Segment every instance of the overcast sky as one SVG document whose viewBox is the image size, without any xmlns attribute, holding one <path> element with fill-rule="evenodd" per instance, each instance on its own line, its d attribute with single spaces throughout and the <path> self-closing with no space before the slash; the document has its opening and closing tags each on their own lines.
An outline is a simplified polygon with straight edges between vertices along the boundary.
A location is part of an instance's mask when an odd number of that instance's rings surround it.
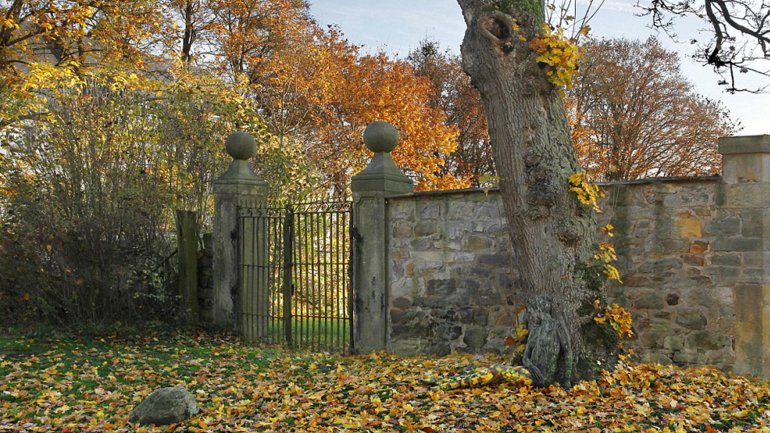
<svg viewBox="0 0 770 433">
<path fill-rule="evenodd" d="M 423 39 L 437 40 L 444 47 L 459 53 L 459 49 L 465 28 L 460 9 L 455 0 L 311 0 L 310 12 L 321 25 L 336 24 L 352 43 L 363 46 L 366 51 L 374 52 L 381 49 L 403 57 Z M 743 128 L 739 135 L 770 134 L 770 94 L 757 95 L 742 93 L 732 95 L 724 92 L 717 83 L 719 76 L 713 73 L 710 68 L 701 66 L 690 59 L 692 45 L 674 42 L 664 34 L 660 34 L 659 38 L 665 47 L 680 52 L 683 72 L 694 85 L 698 92 L 707 97 L 720 100 L 729 109 L 733 119 L 740 121 Z M 593 35 L 599 37 L 621 37 L 644 39 L 657 33 L 648 28 L 649 18 L 636 16 L 638 11 L 634 6 L 637 0 L 606 0 L 604 6 L 590 23 Z M 699 37 L 700 24 L 693 21 L 679 23 L 677 29 L 678 37 L 685 41 Z"/>
</svg>

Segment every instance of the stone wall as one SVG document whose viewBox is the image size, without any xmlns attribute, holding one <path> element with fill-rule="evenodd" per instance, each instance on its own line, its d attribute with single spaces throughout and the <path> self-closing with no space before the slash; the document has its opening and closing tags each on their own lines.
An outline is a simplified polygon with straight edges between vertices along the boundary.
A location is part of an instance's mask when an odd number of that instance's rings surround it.
<svg viewBox="0 0 770 433">
<path fill-rule="evenodd" d="M 714 364 L 728 369 L 733 363 L 735 318 L 732 282 L 746 273 L 754 272 L 737 253 L 718 253 L 720 243 L 749 229 L 751 224 L 717 208 L 721 185 L 718 178 L 680 180 L 662 180 L 605 185 L 606 197 L 602 224 L 610 220 L 615 227 L 619 264 L 624 284 L 610 289 L 610 300 L 626 307 L 633 313 L 637 336 L 630 344 L 643 360 L 687 364 Z M 498 191 L 493 190 L 414 194 L 389 198 L 388 204 L 389 246 L 389 350 L 399 353 L 429 353 L 505 351 L 504 338 L 510 334 L 520 319 L 523 304 L 516 299 L 511 271 L 510 244 Z"/>
<path fill-rule="evenodd" d="M 624 306 L 633 313 L 636 337 L 630 344 L 644 361 L 685 364 L 707 364 L 728 368 L 734 364 L 735 321 L 733 283 L 745 270 L 737 253 L 717 253 L 718 244 L 741 230 L 742 221 L 719 210 L 718 202 L 722 185 L 719 178 L 657 180 L 610 184 L 603 186 L 607 196 L 603 204 L 602 224 L 610 221 L 615 227 L 615 243 L 624 284 L 612 286 L 609 293 L 610 300 Z"/>
<path fill-rule="evenodd" d="M 510 242 L 497 192 L 468 191 L 443 193 L 418 193 L 408 196 L 388 199 L 389 246 L 388 256 L 389 276 L 389 350 L 403 354 L 422 353 L 445 354 L 451 351 L 499 351 L 504 348 L 503 340 L 516 326 L 521 303 L 514 299 L 513 278 L 511 273 Z"/>
<path fill-rule="evenodd" d="M 609 289 L 610 300 L 626 306 L 634 315 L 636 338 L 630 343 L 643 360 L 695 364 L 712 364 L 741 373 L 770 377 L 770 135 L 720 138 L 719 151 L 723 156 L 723 177 L 668 179 L 608 184 L 601 223 L 611 221 L 616 228 L 616 245 L 624 284 Z M 374 155 L 365 169 L 352 178 L 354 247 L 350 275 L 355 289 L 353 330 L 355 351 L 368 352 L 387 349 L 401 354 L 500 351 L 508 350 L 503 341 L 522 320 L 523 302 L 517 298 L 511 259 L 511 247 L 498 191 L 453 191 L 434 193 L 411 193 L 411 182 L 394 163 L 389 153 L 398 145 L 398 133 L 392 125 L 376 121 L 364 132 L 364 141 Z M 255 154 L 255 140 L 242 132 L 230 135 L 225 146 L 234 159 L 227 172 L 214 182 L 215 210 L 214 236 L 199 261 L 201 321 L 223 329 L 238 329 L 238 245 L 232 235 L 237 228 L 238 206 L 255 207 L 264 201 L 268 185 L 253 173 L 247 160 Z"/>
</svg>

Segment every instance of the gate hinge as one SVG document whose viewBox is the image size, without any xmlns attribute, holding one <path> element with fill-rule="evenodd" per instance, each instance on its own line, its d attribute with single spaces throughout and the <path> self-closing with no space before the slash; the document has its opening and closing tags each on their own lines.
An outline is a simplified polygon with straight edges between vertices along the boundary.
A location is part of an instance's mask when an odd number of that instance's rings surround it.
<svg viewBox="0 0 770 433">
<path fill-rule="evenodd" d="M 357 227 L 353 226 L 351 232 L 351 234 L 355 241 L 360 242 L 363 240 L 363 239 L 358 230 Z"/>
</svg>

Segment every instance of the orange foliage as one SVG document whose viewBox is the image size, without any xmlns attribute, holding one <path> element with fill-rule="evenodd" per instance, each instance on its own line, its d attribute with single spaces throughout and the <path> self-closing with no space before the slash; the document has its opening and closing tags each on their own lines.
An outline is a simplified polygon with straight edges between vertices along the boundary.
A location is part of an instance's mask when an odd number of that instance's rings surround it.
<svg viewBox="0 0 770 433">
<path fill-rule="evenodd" d="M 318 166 L 323 175 L 324 187 L 338 198 L 344 196 L 352 174 L 362 169 L 369 159 L 361 134 L 366 125 L 375 120 L 384 120 L 392 123 L 399 129 L 401 141 L 393 156 L 397 164 L 415 180 L 417 190 L 463 188 L 469 183 L 442 171 L 446 156 L 457 147 L 457 130 L 444 124 L 444 113 L 428 104 L 432 89 L 429 81 L 416 75 L 410 66 L 383 54 L 363 55 L 335 29 L 324 31 L 305 21 L 304 26 L 289 35 L 293 39 L 271 54 L 270 58 L 253 65 L 260 73 L 250 73 L 252 96 L 265 116 L 270 129 L 281 141 L 301 140 L 307 154 Z"/>
<path fill-rule="evenodd" d="M 401 142 L 393 156 L 395 160 L 416 182 L 418 189 L 440 189 L 464 187 L 469 183 L 446 174 L 443 168 L 447 156 L 457 145 L 457 129 L 444 125 L 444 113 L 430 106 L 429 99 L 432 90 L 428 81 L 417 77 L 409 66 L 384 54 L 364 55 L 334 28 L 324 30 L 309 18 L 302 2 L 287 0 L 214 0 L 205 8 L 192 0 L 168 0 L 184 28 L 178 29 L 176 37 L 182 40 L 180 57 L 225 74 L 234 82 L 245 85 L 245 92 L 282 148 L 299 146 L 319 171 L 323 190 L 333 197 L 345 198 L 351 175 L 363 168 L 369 159 L 360 134 L 367 124 L 375 120 L 387 120 L 400 130 Z M 215 48 L 209 59 L 199 54 L 208 47 Z"/>
<path fill-rule="evenodd" d="M 445 124 L 458 131 L 458 145 L 456 150 L 448 155 L 443 171 L 463 180 L 474 187 L 482 186 L 484 178 L 489 178 L 495 171 L 488 134 L 487 118 L 482 106 L 479 91 L 470 83 L 470 78 L 462 69 L 459 56 L 448 51 L 441 52 L 438 43 L 427 40 L 421 42 L 420 46 L 409 54 L 408 61 L 419 76 L 427 78 L 432 84 L 430 105 L 444 112 Z"/>
<path fill-rule="evenodd" d="M 369 158 L 360 135 L 367 124 L 375 120 L 388 120 L 399 129 L 402 141 L 392 157 L 415 180 L 417 189 L 443 189 L 467 187 L 470 181 L 447 173 L 445 162 L 457 146 L 458 128 L 447 125 L 445 112 L 429 103 L 434 90 L 426 78 L 418 77 L 409 65 L 381 53 L 367 55 L 343 38 L 337 29 L 322 30 L 308 15 L 304 2 L 293 0 L 174 0 L 109 2 L 105 0 L 52 2 L 39 0 L 0 1 L 0 16 L 11 17 L 0 20 L 0 65 L 1 91 L 10 80 L 19 85 L 32 73 L 14 71 L 15 61 L 39 61 L 43 66 L 27 71 L 45 70 L 47 83 L 81 82 L 82 75 L 97 61 L 112 71 L 130 70 L 141 80 L 162 77 L 161 84 L 181 76 L 179 62 L 197 74 L 218 77 L 243 96 L 251 108 L 263 118 L 269 132 L 276 140 L 268 145 L 298 149 L 314 164 L 323 194 L 338 198 L 346 197 L 351 176 L 364 167 Z M 13 105 L 0 101 L 0 127 L 45 113 L 45 102 L 39 99 L 35 106 L 16 103 L 24 98 L 16 96 Z M 31 113 L 27 116 L 3 117 L 7 113 Z M 40 45 L 49 49 L 37 57 Z"/>
<path fill-rule="evenodd" d="M 449 175 L 441 175 L 444 157 L 455 149 L 457 130 L 443 124 L 444 115 L 441 111 L 426 104 L 432 88 L 427 80 L 417 77 L 409 66 L 401 62 L 391 60 L 382 54 L 370 56 L 341 58 L 348 64 L 346 68 L 337 69 L 333 78 L 337 84 L 329 87 L 328 102 L 317 118 L 316 129 L 319 148 L 313 150 L 318 152 L 319 161 L 329 165 L 327 172 L 340 174 L 351 167 L 356 171 L 360 170 L 369 159 L 360 132 L 368 123 L 375 119 L 388 121 L 396 126 L 400 133 L 400 145 L 393 153 L 394 161 L 408 174 L 415 178 L 417 190 L 458 188 L 468 186 L 466 182 Z"/>
</svg>

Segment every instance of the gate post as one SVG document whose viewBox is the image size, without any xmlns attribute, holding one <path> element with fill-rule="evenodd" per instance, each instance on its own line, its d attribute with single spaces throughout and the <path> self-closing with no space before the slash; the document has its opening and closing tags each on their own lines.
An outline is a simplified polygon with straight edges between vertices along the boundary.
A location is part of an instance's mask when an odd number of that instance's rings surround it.
<svg viewBox="0 0 770 433">
<path fill-rule="evenodd" d="M 733 225 L 719 224 L 719 230 L 716 234 L 715 253 L 736 257 L 738 261 L 733 269 L 726 269 L 722 284 L 733 289 L 735 316 L 735 357 L 734 372 L 741 374 L 747 374 L 770 378 L 770 135 L 757 135 L 720 138 L 719 151 L 723 156 L 723 172 L 721 189 L 717 206 L 717 221 L 738 222 Z"/>
<path fill-rule="evenodd" d="M 238 230 L 239 208 L 256 208 L 265 205 L 267 193 L 267 183 L 253 172 L 248 160 L 256 155 L 256 140 L 250 135 L 243 132 L 236 132 L 227 137 L 225 145 L 227 152 L 233 159 L 227 171 L 213 182 L 215 208 L 213 234 L 213 302 L 212 321 L 214 325 L 221 328 L 238 329 L 240 308 L 239 277 L 239 234 Z M 244 254 L 254 255 L 253 248 L 244 248 Z M 252 239 L 251 233 L 245 238 Z M 251 230 L 256 230 L 252 225 Z"/>
<path fill-rule="evenodd" d="M 370 124 L 365 130 L 363 135 L 366 146 L 375 154 L 367 167 L 352 178 L 351 188 L 353 195 L 353 227 L 357 232 L 353 265 L 353 285 L 355 293 L 354 349 L 359 352 L 367 352 L 386 349 L 387 337 L 387 316 L 388 294 L 387 269 L 387 241 L 388 235 L 386 197 L 412 192 L 413 186 L 412 182 L 393 162 L 390 153 L 396 147 L 398 140 L 398 132 L 394 126 L 386 122 L 377 121 Z"/>
</svg>

